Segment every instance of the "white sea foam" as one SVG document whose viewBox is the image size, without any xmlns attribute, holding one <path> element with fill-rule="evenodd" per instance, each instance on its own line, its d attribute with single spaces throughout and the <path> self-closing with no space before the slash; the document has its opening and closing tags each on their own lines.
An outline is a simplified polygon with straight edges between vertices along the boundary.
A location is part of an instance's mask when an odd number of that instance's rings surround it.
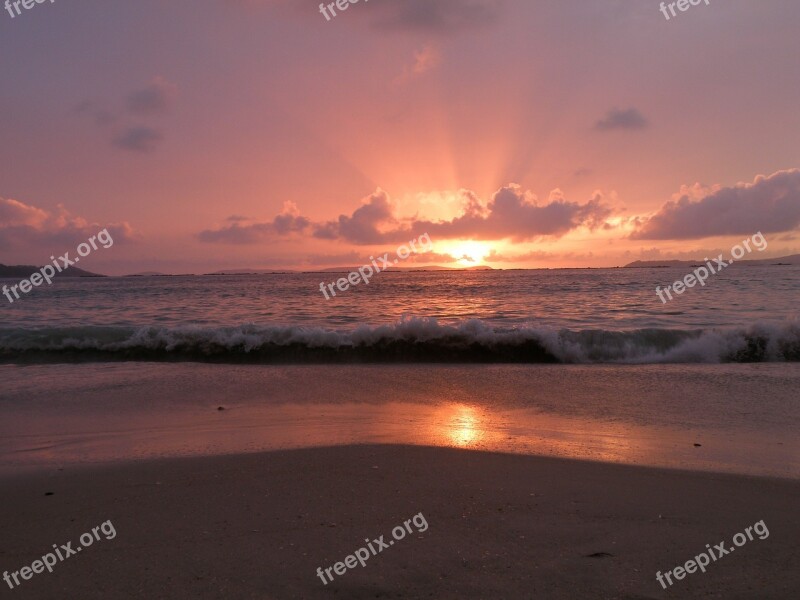
<svg viewBox="0 0 800 600">
<path fill-rule="evenodd" d="M 209 328 L 192 326 L 172 327 L 119 327 L 101 326 L 46 328 L 0 328 L 0 359 L 7 362 L 53 359 L 104 360 L 113 359 L 253 361 L 258 362 L 463 362 L 660 363 L 702 363 L 800 360 L 800 325 L 794 322 L 781 325 L 758 323 L 748 328 L 696 330 L 644 329 L 629 331 L 586 330 L 582 331 L 558 330 L 551 327 L 522 327 L 502 330 L 478 320 L 469 320 L 453 325 L 440 324 L 434 319 L 409 318 L 392 325 L 371 326 L 361 325 L 349 330 L 335 330 L 316 327 L 247 325 Z"/>
</svg>

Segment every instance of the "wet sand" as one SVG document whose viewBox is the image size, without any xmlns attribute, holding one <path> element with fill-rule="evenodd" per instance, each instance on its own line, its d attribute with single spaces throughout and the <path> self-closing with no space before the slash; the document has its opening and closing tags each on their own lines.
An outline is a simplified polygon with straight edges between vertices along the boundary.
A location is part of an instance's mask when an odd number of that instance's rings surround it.
<svg viewBox="0 0 800 600">
<path fill-rule="evenodd" d="M 65 466 L 3 476 L 0 488 L 0 570 L 16 571 L 47 553 L 54 544 L 77 543 L 81 534 L 111 519 L 118 535 L 112 540 L 103 539 L 12 590 L 0 581 L 6 597 L 33 598 L 254 598 L 609 598 L 797 598 L 800 591 L 800 516 L 800 481 L 680 471 L 430 447 L 364 445 L 210 457 L 175 458 L 89 467 Z M 723 540 L 729 546 L 734 535 L 763 519 L 771 535 L 762 541 L 758 537 L 664 591 L 655 579 L 656 571 L 668 571 Z M 392 528 L 422 511 L 429 530 L 412 534 L 324 586 L 315 571 L 330 567 L 365 544 L 364 538 L 391 537 Z"/>
<path fill-rule="evenodd" d="M 568 366 L 506 365 L 258 366 L 194 364 L 99 364 L 1 367 L 0 472 L 23 465 L 41 467 L 189 456 L 211 456 L 301 448 L 381 443 L 461 448 L 659 467 L 800 479 L 800 405 L 795 401 L 800 384 L 800 365 L 730 365 Z"/>
</svg>

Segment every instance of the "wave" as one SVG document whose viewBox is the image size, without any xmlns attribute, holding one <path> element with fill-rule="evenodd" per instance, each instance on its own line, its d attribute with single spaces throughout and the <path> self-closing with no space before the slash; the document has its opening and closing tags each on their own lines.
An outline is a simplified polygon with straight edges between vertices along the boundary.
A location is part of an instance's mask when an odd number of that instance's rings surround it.
<svg viewBox="0 0 800 600">
<path fill-rule="evenodd" d="M 679 363 L 764 362 L 800 361 L 800 324 L 795 322 L 783 324 L 758 323 L 748 328 L 695 330 L 643 329 L 627 331 L 588 330 L 575 331 L 542 327 L 525 327 L 502 330 L 475 319 L 452 325 L 439 324 L 435 319 L 408 318 L 392 325 L 374 326 L 361 325 L 349 332 L 312 327 L 247 325 L 224 327 L 122 327 L 100 326 L 39 328 L 0 328 L 0 362 L 8 363 L 134 360 L 164 361 L 248 362 L 265 364 L 318 363 L 618 363 L 624 364 Z"/>
</svg>

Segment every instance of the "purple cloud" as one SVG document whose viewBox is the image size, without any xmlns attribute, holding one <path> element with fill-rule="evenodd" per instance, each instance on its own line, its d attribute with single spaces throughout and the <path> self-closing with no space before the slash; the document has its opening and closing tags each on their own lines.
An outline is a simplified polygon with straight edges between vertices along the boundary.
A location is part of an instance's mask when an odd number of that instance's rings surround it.
<svg viewBox="0 0 800 600">
<path fill-rule="evenodd" d="M 143 89 L 137 90 L 128 95 L 126 103 L 129 111 L 134 114 L 141 115 L 150 115 L 159 114 L 167 111 L 173 99 L 177 92 L 177 87 L 161 76 L 157 76 Z"/>
<path fill-rule="evenodd" d="M 597 121 L 594 128 L 599 131 L 624 130 L 639 130 L 648 127 L 648 122 L 638 109 L 632 107 L 627 109 L 612 108 L 603 119 Z"/>
<path fill-rule="evenodd" d="M 394 213 L 394 208 L 388 194 L 380 188 L 366 198 L 362 206 L 349 215 L 340 215 L 336 220 L 320 223 L 313 223 L 299 214 L 294 206 L 270 222 L 243 225 L 236 221 L 219 229 L 202 231 L 198 236 L 202 241 L 229 243 L 255 243 L 268 237 L 286 235 L 291 233 L 310 234 L 317 239 L 337 240 L 359 245 L 374 245 L 386 243 L 403 243 L 414 237 L 427 233 L 439 239 L 451 239 L 468 238 L 525 241 L 545 236 L 560 237 L 579 227 L 594 229 L 603 226 L 613 210 L 605 204 L 601 195 L 596 195 L 583 205 L 565 200 L 560 192 L 553 193 L 547 203 L 539 205 L 534 195 L 515 184 L 510 184 L 496 192 L 487 204 L 483 204 L 474 192 L 462 190 L 463 207 L 461 215 L 451 220 L 429 221 L 416 218 L 399 218 Z"/>
<path fill-rule="evenodd" d="M 244 244 L 253 244 L 277 236 L 286 236 L 293 233 L 302 233 L 310 227 L 311 223 L 307 218 L 300 216 L 296 206 L 290 202 L 286 202 L 282 213 L 276 216 L 272 221 L 260 223 L 248 223 L 249 219 L 236 215 L 230 216 L 225 221 L 230 224 L 214 229 L 205 230 L 198 233 L 197 237 L 200 241 L 209 243 Z"/>
<path fill-rule="evenodd" d="M 156 129 L 144 126 L 136 126 L 127 129 L 114 138 L 113 143 L 118 147 L 126 150 L 144 153 L 150 153 L 154 151 L 159 143 L 163 140 L 163 134 Z"/>
<path fill-rule="evenodd" d="M 648 219 L 643 220 L 630 238 L 640 240 L 662 240 L 697 239 L 715 236 L 734 235 L 750 235 L 758 231 L 765 233 L 788 232 L 800 227 L 800 169 L 778 171 L 770 176 L 757 176 L 753 183 L 739 183 L 732 187 L 720 187 L 707 191 L 706 195 L 698 199 L 693 197 L 692 189 L 685 189 L 680 197 L 663 205 L 659 211 Z"/>
</svg>

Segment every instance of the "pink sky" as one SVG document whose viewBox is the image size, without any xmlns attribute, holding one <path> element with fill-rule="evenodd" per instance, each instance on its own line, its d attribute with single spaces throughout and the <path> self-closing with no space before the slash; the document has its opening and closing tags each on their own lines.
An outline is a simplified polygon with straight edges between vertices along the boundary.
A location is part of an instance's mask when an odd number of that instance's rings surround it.
<svg viewBox="0 0 800 600">
<path fill-rule="evenodd" d="M 111 275 L 153 270 L 171 273 L 212 271 L 229 268 L 305 268 L 363 264 L 369 256 L 429 232 L 436 253 L 422 261 L 458 267 L 485 264 L 499 268 L 621 265 L 637 259 L 694 258 L 725 250 L 759 230 L 768 238 L 770 257 L 800 252 L 800 127 L 800 79 L 797 75 L 799 4 L 790 0 L 714 2 L 697 6 L 667 22 L 652 0 L 376 0 L 357 2 L 329 22 L 319 13 L 318 2 L 294 0 L 144 0 L 137 2 L 87 0 L 41 4 L 15 17 L 0 11 L 0 264 L 43 263 L 106 227 L 116 235 L 114 248 L 93 255 L 80 266 Z"/>
</svg>

